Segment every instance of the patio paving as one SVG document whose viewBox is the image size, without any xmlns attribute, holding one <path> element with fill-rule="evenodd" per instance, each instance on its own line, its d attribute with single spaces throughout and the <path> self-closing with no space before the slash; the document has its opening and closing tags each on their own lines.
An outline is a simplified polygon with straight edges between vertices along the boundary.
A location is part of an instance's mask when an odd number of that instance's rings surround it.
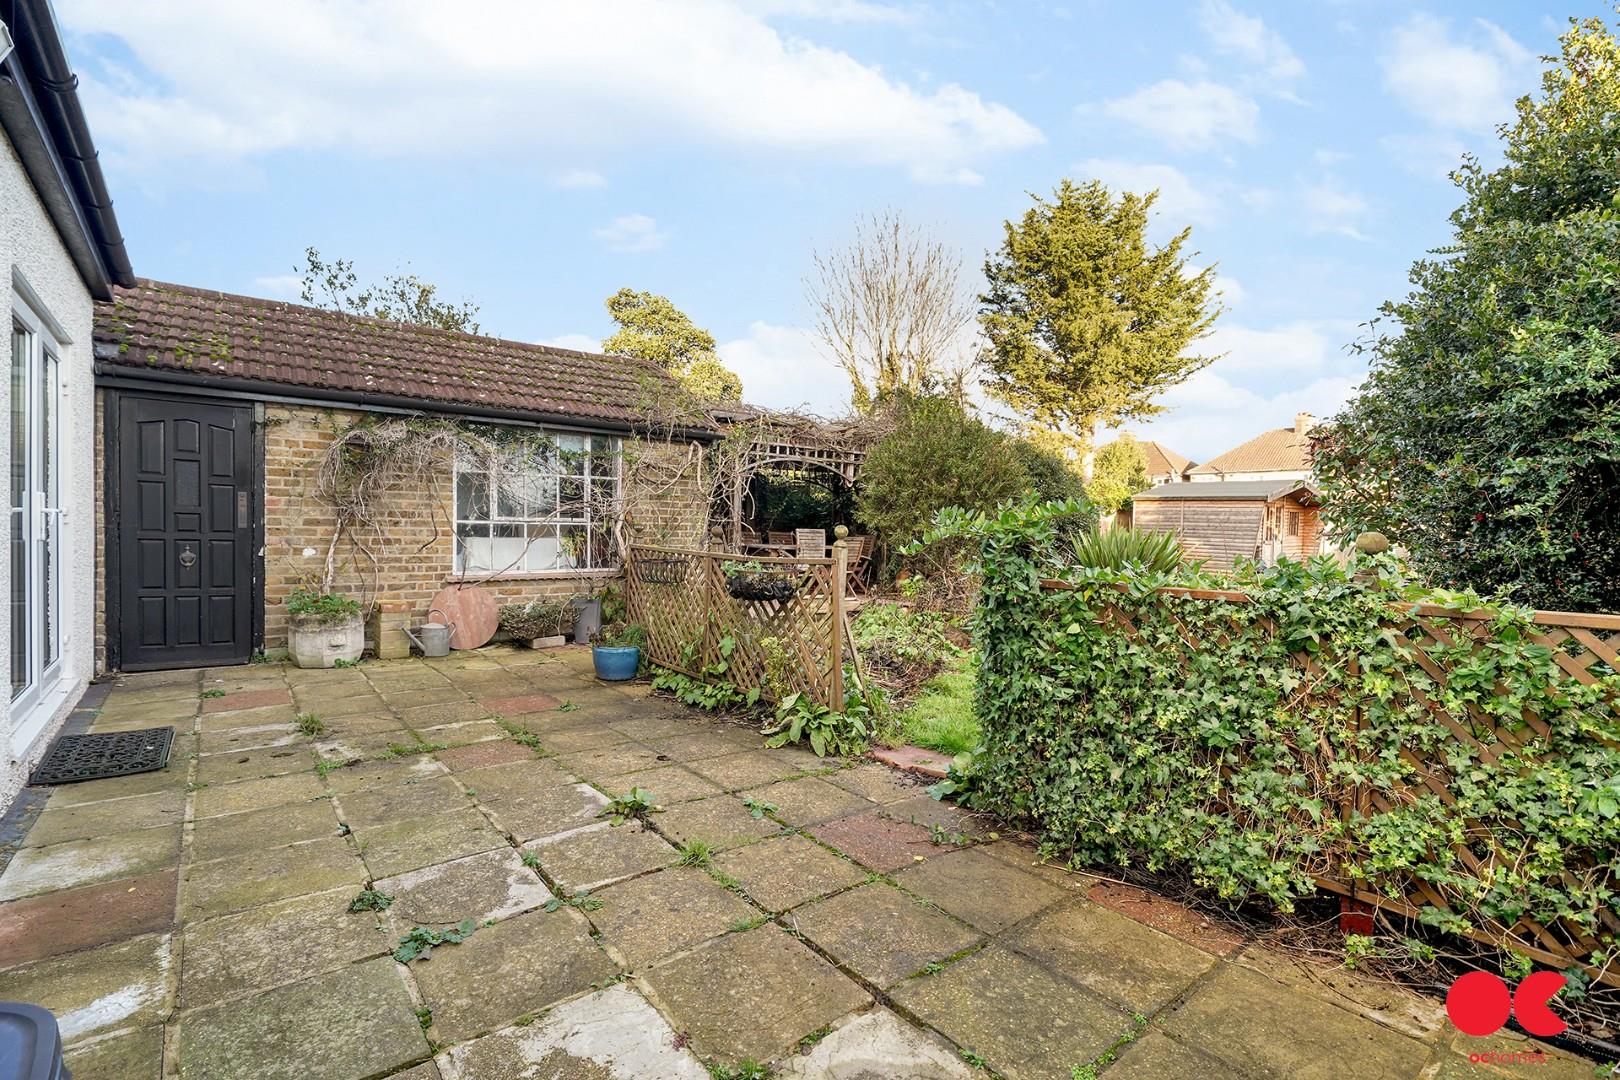
<svg viewBox="0 0 1620 1080">
<path fill-rule="evenodd" d="M 94 731 L 173 723 L 176 758 L 164 772 L 51 788 L 41 811 L 13 818 L 15 847 L 0 848 L 0 997 L 42 1003 L 60 1017 L 75 1080 L 691 1078 L 754 1060 L 800 1080 L 999 1077 L 1066 1079 L 1088 1065 L 1101 1077 L 1505 1076 L 1468 1053 L 1525 1049 L 1522 1038 L 1463 1040 L 1434 1001 L 1339 970 L 1312 973 L 1165 899 L 1042 864 L 1028 845 L 925 795 L 916 780 L 871 762 L 822 761 L 795 749 L 768 750 L 755 731 L 650 696 L 645 686 L 596 683 L 585 650 L 488 649 L 433 660 L 369 661 L 354 669 L 309 672 L 274 664 L 119 678 L 91 722 Z M 392 956 L 402 934 L 469 921 L 473 934 L 404 965 Z M 650 790 L 661 809 L 615 827 L 601 815 L 609 800 L 634 788 Z M 1522 1066 L 1526 1077 L 1590 1076 L 1591 1064 L 1549 1048 L 1552 1063 Z M 313 711 L 325 727 L 311 739 L 291 719 Z"/>
</svg>

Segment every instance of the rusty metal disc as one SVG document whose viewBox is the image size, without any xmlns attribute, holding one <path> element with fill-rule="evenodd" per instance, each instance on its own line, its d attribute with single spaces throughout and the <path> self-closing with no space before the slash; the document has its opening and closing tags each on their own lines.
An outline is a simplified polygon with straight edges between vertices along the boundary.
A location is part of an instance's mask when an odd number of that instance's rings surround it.
<svg viewBox="0 0 1620 1080">
<path fill-rule="evenodd" d="M 481 587 L 473 585 L 452 585 L 441 590 L 431 601 L 430 610 L 435 612 L 434 620 L 448 622 L 452 627 L 450 643 L 452 649 L 460 650 L 475 649 L 487 644 L 493 637 L 498 627 L 498 609 L 494 597 Z"/>
</svg>

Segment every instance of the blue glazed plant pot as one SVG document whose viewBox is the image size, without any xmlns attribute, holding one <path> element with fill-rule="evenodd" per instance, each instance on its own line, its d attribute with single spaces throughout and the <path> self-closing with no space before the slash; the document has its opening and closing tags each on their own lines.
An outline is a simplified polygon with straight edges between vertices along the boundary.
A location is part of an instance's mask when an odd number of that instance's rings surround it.
<svg viewBox="0 0 1620 1080">
<path fill-rule="evenodd" d="M 623 681 L 633 679 L 638 671 L 640 649 L 636 646 L 613 647 L 607 646 L 593 646 L 593 662 L 596 676 L 605 681 Z"/>
</svg>

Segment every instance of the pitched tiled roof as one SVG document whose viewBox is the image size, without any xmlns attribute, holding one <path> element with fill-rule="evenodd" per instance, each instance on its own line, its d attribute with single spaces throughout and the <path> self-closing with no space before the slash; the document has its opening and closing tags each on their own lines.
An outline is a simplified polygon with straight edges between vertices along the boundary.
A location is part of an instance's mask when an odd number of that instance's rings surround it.
<svg viewBox="0 0 1620 1080">
<path fill-rule="evenodd" d="M 1268 431 L 1190 470 L 1190 475 L 1263 472 L 1309 472 L 1312 466 L 1309 435 L 1290 428 L 1281 428 Z"/>
<path fill-rule="evenodd" d="M 1132 496 L 1133 500 L 1161 501 L 1258 500 L 1271 501 L 1296 492 L 1303 492 L 1306 499 L 1315 499 L 1319 492 L 1305 480 L 1273 480 L 1203 482 L 1160 485 Z"/>
<path fill-rule="evenodd" d="M 1142 449 L 1149 476 L 1180 475 L 1192 464 L 1191 460 L 1155 441 L 1147 440 L 1136 440 L 1138 446 Z M 1115 443 L 1111 442 L 1098 448 L 1098 452 Z"/>
<path fill-rule="evenodd" d="M 393 322 L 286 303 L 139 279 L 134 287 L 116 290 L 113 302 L 96 305 L 96 358 L 104 372 L 164 371 L 188 375 L 200 382 L 228 378 L 306 396 L 363 394 L 381 404 L 405 402 L 490 410 L 492 414 L 632 427 L 647 420 L 649 409 L 676 392 L 675 380 L 655 364 L 637 359 L 589 353 Z"/>
</svg>

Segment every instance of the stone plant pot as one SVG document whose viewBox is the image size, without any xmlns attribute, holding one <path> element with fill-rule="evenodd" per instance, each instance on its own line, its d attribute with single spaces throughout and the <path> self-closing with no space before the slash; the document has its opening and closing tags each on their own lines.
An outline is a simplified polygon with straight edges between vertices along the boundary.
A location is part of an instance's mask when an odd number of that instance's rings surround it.
<svg viewBox="0 0 1620 1080">
<path fill-rule="evenodd" d="M 529 639 L 526 643 L 529 648 L 538 650 L 562 647 L 568 644 L 568 636 L 558 635 Z"/>
<path fill-rule="evenodd" d="M 349 662 L 360 660 L 364 647 L 364 620 L 357 614 L 349 618 L 327 621 L 293 618 L 289 627 L 289 657 L 299 668 L 331 668 L 338 659 Z"/>
</svg>

